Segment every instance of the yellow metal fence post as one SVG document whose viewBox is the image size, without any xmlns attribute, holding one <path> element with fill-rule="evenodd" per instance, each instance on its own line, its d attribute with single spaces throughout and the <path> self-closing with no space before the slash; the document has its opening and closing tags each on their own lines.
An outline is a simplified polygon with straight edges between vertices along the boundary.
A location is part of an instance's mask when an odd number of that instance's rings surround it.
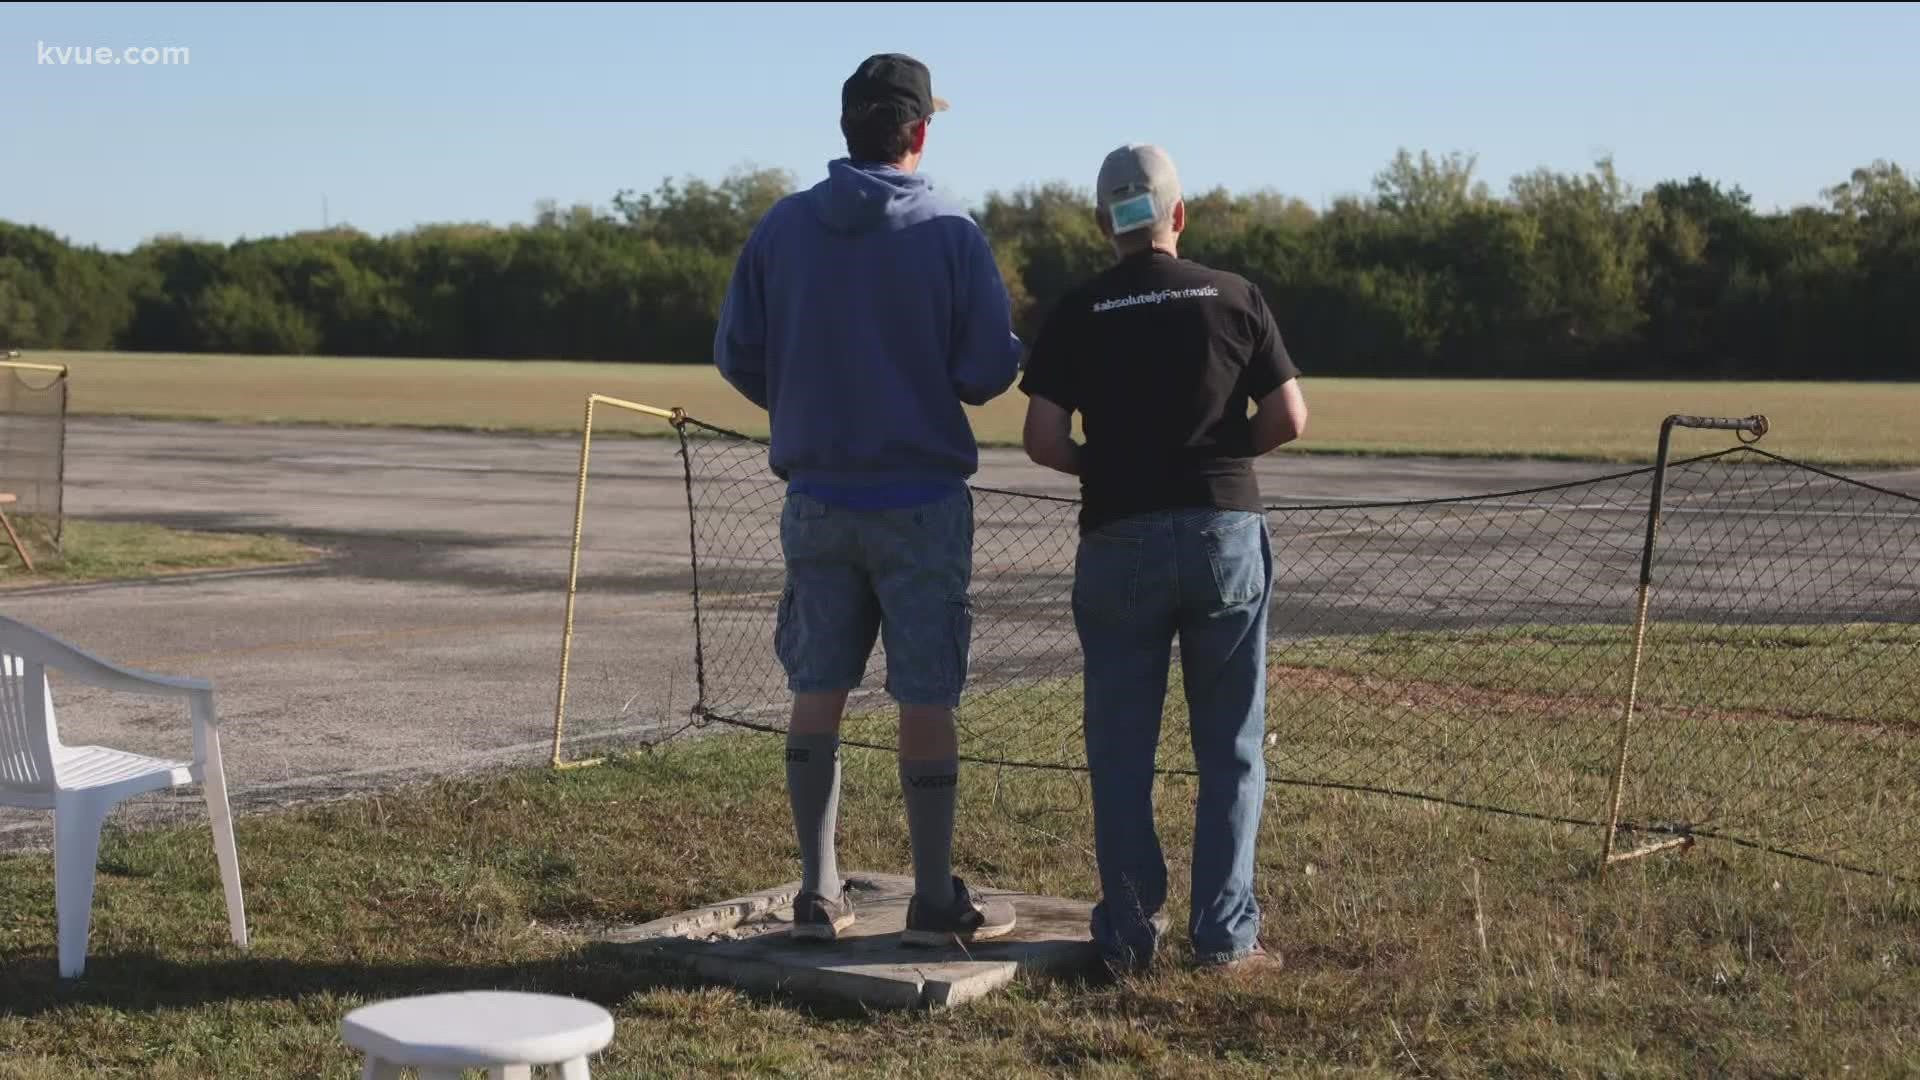
<svg viewBox="0 0 1920 1080">
<path fill-rule="evenodd" d="M 554 693 L 553 712 L 553 767 L 557 769 L 566 767 L 560 759 L 560 740 L 567 727 L 567 674 L 573 663 L 573 607 L 580 588 L 580 538 L 587 521 L 587 462 L 593 451 L 593 395 L 587 395 L 587 416 L 580 429 L 580 479 L 573 498 L 573 548 L 567 564 L 567 625 L 560 637 L 560 688 Z"/>
<path fill-rule="evenodd" d="M 0 360 L 0 368 L 21 371 L 32 371 L 53 374 L 60 377 L 66 376 L 70 370 L 64 365 L 46 364 L 8 360 Z"/>
<path fill-rule="evenodd" d="M 1660 431 L 1639 580 L 1628 693 L 1619 725 L 1603 849 L 1597 873 L 1603 880 L 1610 865 L 1692 845 L 1693 837 L 1680 834 L 1621 854 L 1616 849 L 1628 760 L 1628 749 L 1638 697 L 1653 580 L 1653 562 L 1662 513 L 1672 433 L 1675 428 L 1731 430 L 1763 438 L 1770 428 L 1765 416 L 1758 415 L 1736 419 L 1675 415 L 1665 418 Z"/>
<path fill-rule="evenodd" d="M 1639 586 L 1630 677 L 1627 700 L 1619 725 L 1606 831 L 1599 873 L 1604 878 L 1607 868 L 1614 862 L 1616 837 L 1623 797 L 1629 741 L 1635 709 L 1643 656 L 1650 590 L 1648 584 L 1644 582 Z"/>
<path fill-rule="evenodd" d="M 571 545 L 562 646 L 554 716 L 553 738 L 550 762 L 555 769 L 581 768 L 600 764 L 604 759 L 596 758 L 567 762 L 562 756 L 578 585 L 578 577 L 582 548 L 593 424 L 596 405 L 602 404 L 678 423 L 683 419 L 684 413 L 678 409 L 664 409 L 598 394 L 589 394 L 585 407 L 576 494 L 576 507 Z"/>
</svg>

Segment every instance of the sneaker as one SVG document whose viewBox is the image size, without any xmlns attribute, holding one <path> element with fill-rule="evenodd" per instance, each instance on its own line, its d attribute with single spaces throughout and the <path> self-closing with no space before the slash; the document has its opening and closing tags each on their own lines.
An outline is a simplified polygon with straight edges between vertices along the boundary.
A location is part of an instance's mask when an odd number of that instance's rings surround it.
<svg viewBox="0 0 1920 1080">
<path fill-rule="evenodd" d="M 1200 963 L 1196 964 L 1197 969 L 1202 972 L 1232 975 L 1251 975 L 1272 973 L 1281 970 L 1283 963 L 1279 956 L 1268 953 L 1262 945 L 1256 942 L 1250 952 L 1231 960 Z"/>
<path fill-rule="evenodd" d="M 856 917 L 852 904 L 844 889 L 838 898 L 829 900 L 817 893 L 805 892 L 796 896 L 793 905 L 793 921 L 789 935 L 797 939 L 833 941 L 856 922 Z"/>
<path fill-rule="evenodd" d="M 1011 902 L 1000 900 L 979 901 L 972 897 L 963 881 L 954 877 L 955 904 L 943 912 L 922 904 L 917 896 L 910 901 L 903 941 L 906 945 L 935 947 L 998 938 L 1010 933 L 1017 923 Z"/>
</svg>

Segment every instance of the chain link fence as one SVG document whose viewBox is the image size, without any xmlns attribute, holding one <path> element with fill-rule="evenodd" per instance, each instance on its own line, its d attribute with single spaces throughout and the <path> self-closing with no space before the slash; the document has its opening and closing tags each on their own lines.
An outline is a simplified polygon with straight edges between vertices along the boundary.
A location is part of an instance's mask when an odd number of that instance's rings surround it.
<svg viewBox="0 0 1920 1080">
<path fill-rule="evenodd" d="M 65 367 L 0 360 L 0 493 L 16 497 L 12 505 L 0 506 L 28 544 L 59 552 L 64 538 L 64 466 L 68 381 Z"/>
<path fill-rule="evenodd" d="M 1789 460 L 1747 444 L 1668 464 L 1662 437 L 1660 463 L 1545 487 L 1441 499 L 1277 504 L 1267 510 L 1276 564 L 1270 635 L 1267 758 L 1271 783 L 1376 793 L 1589 827 L 1616 859 L 1675 842 L 1724 841 L 1867 872 L 1911 878 L 1920 865 L 1920 566 L 1920 499 Z M 969 685 L 957 714 L 963 760 L 997 766 L 1082 770 L 1080 650 L 1070 614 L 1079 504 L 1069 499 L 976 486 L 975 617 Z M 764 442 L 677 415 L 693 563 L 695 694 L 691 720 L 782 733 L 790 699 L 771 644 L 784 577 L 778 533 L 785 486 L 769 472 Z M 883 645 L 876 646 L 846 742 L 894 750 Z M 1191 771 L 1176 650 L 1159 768 Z M 1655 490 L 1665 494 L 1655 532 L 1648 529 Z M 1645 576 L 1646 625 L 1637 625 Z"/>
</svg>

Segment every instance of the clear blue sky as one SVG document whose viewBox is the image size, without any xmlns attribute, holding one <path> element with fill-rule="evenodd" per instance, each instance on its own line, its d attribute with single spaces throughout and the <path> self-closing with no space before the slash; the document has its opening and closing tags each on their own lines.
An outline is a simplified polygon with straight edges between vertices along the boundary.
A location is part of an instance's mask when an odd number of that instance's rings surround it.
<svg viewBox="0 0 1920 1080">
<path fill-rule="evenodd" d="M 810 183 L 838 153 L 838 85 L 864 54 L 898 50 L 921 56 L 953 110 L 936 121 L 925 171 L 970 205 L 992 190 L 1057 179 L 1088 185 L 1105 150 L 1130 139 L 1160 142 L 1173 152 L 1188 187 L 1271 188 L 1317 203 L 1361 190 L 1397 147 L 1474 153 L 1493 188 L 1538 165 L 1580 170 L 1606 151 L 1636 185 L 1699 173 L 1744 186 L 1762 208 L 1805 203 L 1876 157 L 1920 168 L 1920 5 L 1449 5 L 1114 5 L 1075 12 L 1051 5 L 547 6 L 8 5 L 0 8 L 0 218 L 46 226 L 78 242 L 122 250 L 163 231 L 222 241 L 318 226 L 324 197 L 332 218 L 380 234 L 430 221 L 526 222 L 541 198 L 606 205 L 620 188 L 651 189 L 665 176 L 718 178 L 740 164 L 786 167 Z M 62 66 L 38 62 L 40 46 L 187 46 L 186 66 Z"/>
</svg>

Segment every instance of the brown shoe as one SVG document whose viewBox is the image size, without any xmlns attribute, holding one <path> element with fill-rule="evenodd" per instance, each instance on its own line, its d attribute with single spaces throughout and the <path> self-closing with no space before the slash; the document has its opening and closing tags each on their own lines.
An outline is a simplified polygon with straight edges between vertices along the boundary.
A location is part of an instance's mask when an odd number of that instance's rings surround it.
<svg viewBox="0 0 1920 1080">
<path fill-rule="evenodd" d="M 835 941 L 856 922 L 856 915 L 850 899 L 843 888 L 839 898 L 829 900 L 817 893 L 804 892 L 795 897 L 793 904 L 793 921 L 788 933 L 792 938 L 802 940 Z"/>
<path fill-rule="evenodd" d="M 1236 976 L 1266 974 L 1278 972 L 1283 968 L 1283 961 L 1278 955 L 1270 953 L 1263 946 L 1256 942 L 1251 951 L 1232 960 L 1198 964 L 1196 969 L 1203 972 Z"/>
</svg>

